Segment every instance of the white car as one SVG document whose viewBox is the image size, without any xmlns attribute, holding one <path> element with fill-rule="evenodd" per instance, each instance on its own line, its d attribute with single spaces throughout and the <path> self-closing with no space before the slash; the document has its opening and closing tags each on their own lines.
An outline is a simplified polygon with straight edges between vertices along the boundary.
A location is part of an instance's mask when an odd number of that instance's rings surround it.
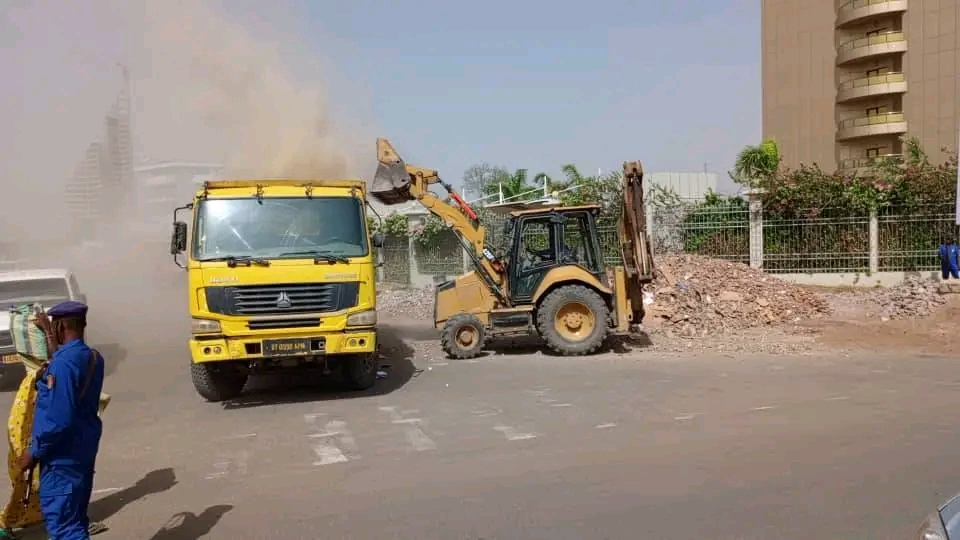
<svg viewBox="0 0 960 540">
<path fill-rule="evenodd" d="M 38 303 L 47 309 L 60 302 L 70 300 L 86 302 L 86 297 L 80 290 L 75 275 L 68 269 L 39 269 L 15 271 L 0 272 L 0 370 L 14 364 L 20 364 L 20 360 L 15 351 L 10 330 L 10 309 L 15 306 Z"/>
</svg>

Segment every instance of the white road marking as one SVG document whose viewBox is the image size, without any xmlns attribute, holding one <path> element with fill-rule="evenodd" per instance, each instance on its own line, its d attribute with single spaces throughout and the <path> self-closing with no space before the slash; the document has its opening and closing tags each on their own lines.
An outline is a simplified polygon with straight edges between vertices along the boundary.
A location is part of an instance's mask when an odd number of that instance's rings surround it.
<svg viewBox="0 0 960 540">
<path fill-rule="evenodd" d="M 835 397 L 825 398 L 825 401 L 841 401 L 847 400 L 851 399 L 847 396 L 837 396 Z"/>
<path fill-rule="evenodd" d="M 324 431 L 310 434 L 306 437 L 315 441 L 310 447 L 318 459 L 313 462 L 313 466 L 322 466 L 340 463 L 348 462 L 350 459 L 337 444 L 344 447 L 347 451 L 353 453 L 355 459 L 359 459 L 359 450 L 354 438 L 346 426 L 346 422 L 339 420 L 331 420 L 324 425 Z M 324 413 L 313 413 L 304 415 L 305 422 L 312 425 L 317 418 L 327 415 Z"/>
<path fill-rule="evenodd" d="M 595 429 L 607 429 L 611 428 L 616 427 L 617 424 L 613 423 L 604 423 L 595 426 Z"/>
<path fill-rule="evenodd" d="M 502 433 L 508 441 L 533 439 L 537 437 L 537 435 L 533 433 L 524 433 L 518 432 L 514 427 L 498 425 L 493 428 L 494 430 Z"/>
<path fill-rule="evenodd" d="M 428 365 L 433 366 L 447 366 L 450 364 L 447 362 L 432 362 Z"/>
<path fill-rule="evenodd" d="M 420 426 L 423 421 L 419 418 L 403 418 L 407 414 L 412 414 L 418 411 L 412 410 L 397 411 L 396 407 L 390 406 L 385 406 L 378 409 L 387 414 L 390 418 L 392 424 L 403 426 L 404 433 L 410 446 L 417 452 L 437 449 L 435 442 L 424 433 Z"/>
<path fill-rule="evenodd" d="M 678 421 L 682 421 L 689 420 L 694 418 L 698 415 L 696 414 L 690 414 L 686 415 L 683 415 L 674 417 L 674 420 Z"/>
<path fill-rule="evenodd" d="M 116 492 L 121 490 L 121 488 L 101 488 L 103 489 L 99 489 L 92 491 L 92 495 L 97 495 L 111 493 Z"/>
<path fill-rule="evenodd" d="M 755 407 L 750 410 L 754 411 L 760 411 L 771 410 L 776 408 L 776 406 L 758 406 L 760 407 Z"/>
<path fill-rule="evenodd" d="M 248 475 L 248 462 L 253 453 L 251 449 L 245 448 L 238 451 L 229 450 L 229 445 L 225 451 L 222 444 L 217 446 L 216 459 L 213 465 L 215 472 L 206 475 L 205 479 L 212 479 L 221 478 L 229 475 L 235 473 L 242 475 Z M 249 441 L 257 438 L 257 433 L 244 433 L 221 438 L 216 442 L 225 443 L 242 440 Z"/>
<path fill-rule="evenodd" d="M 555 403 L 551 404 L 551 407 L 572 407 L 572 404 L 568 403 Z"/>
</svg>

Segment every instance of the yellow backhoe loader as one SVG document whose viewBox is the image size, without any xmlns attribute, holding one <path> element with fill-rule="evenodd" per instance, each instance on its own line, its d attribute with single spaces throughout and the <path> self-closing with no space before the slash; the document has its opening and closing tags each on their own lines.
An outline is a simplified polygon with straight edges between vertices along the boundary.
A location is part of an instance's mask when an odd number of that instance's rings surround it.
<svg viewBox="0 0 960 540">
<path fill-rule="evenodd" d="M 604 266 L 597 229 L 600 205 L 557 206 L 513 211 L 506 225 L 507 252 L 495 254 L 485 243 L 486 231 L 474 210 L 433 170 L 405 164 L 386 138 L 377 140 L 379 165 L 369 193 L 382 204 L 391 205 L 416 200 L 457 234 L 475 269 L 435 287 L 434 324 L 440 330 L 443 349 L 450 358 L 465 359 L 480 356 L 488 339 L 505 336 L 539 335 L 553 351 L 566 356 L 590 354 L 598 350 L 609 335 L 629 335 L 643 319 L 642 286 L 653 279 L 653 262 L 643 208 L 643 172 L 640 162 L 624 162 L 623 187 L 623 211 L 618 227 L 624 266 Z M 449 194 L 449 203 L 430 191 L 430 185 L 441 184 Z"/>
</svg>

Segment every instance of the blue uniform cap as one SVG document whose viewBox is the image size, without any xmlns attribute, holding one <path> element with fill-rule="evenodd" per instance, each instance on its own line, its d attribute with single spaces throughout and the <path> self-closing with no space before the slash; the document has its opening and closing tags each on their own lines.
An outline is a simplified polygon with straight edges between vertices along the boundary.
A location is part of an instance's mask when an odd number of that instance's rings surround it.
<svg viewBox="0 0 960 540">
<path fill-rule="evenodd" d="M 64 301 L 53 306 L 47 313 L 51 318 L 63 318 L 67 317 L 72 318 L 82 318 L 86 316 L 88 310 L 88 306 L 82 302 L 74 301 Z"/>
</svg>

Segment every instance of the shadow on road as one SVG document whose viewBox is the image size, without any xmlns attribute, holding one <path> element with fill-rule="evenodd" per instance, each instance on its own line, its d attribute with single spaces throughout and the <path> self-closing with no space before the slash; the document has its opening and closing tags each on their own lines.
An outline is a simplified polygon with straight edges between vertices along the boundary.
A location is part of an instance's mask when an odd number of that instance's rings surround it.
<svg viewBox="0 0 960 540">
<path fill-rule="evenodd" d="M 152 536 L 150 540 L 197 540 L 209 534 L 226 513 L 233 509 L 233 505 L 217 505 L 208 508 L 198 515 L 191 512 L 182 512 L 174 515 L 163 528 Z"/>
<path fill-rule="evenodd" d="M 153 471 L 147 474 L 134 485 L 97 500 L 90 503 L 88 515 L 92 521 L 103 521 L 116 514 L 127 505 L 148 496 L 166 491 L 174 487 L 177 483 L 175 472 L 172 468 L 166 468 Z"/>
<path fill-rule="evenodd" d="M 496 354 L 519 355 L 541 353 L 545 355 L 559 357 L 561 355 L 547 347 L 543 339 L 537 336 L 505 338 L 493 340 L 486 346 L 487 354 Z M 648 348 L 654 344 L 647 333 L 641 333 L 636 335 L 626 336 L 611 336 L 606 339 L 597 354 L 609 353 L 620 354 L 629 354 L 635 350 Z"/>
<path fill-rule="evenodd" d="M 373 387 L 365 391 L 344 391 L 342 378 L 338 372 L 325 376 L 317 370 L 281 372 L 252 377 L 245 390 L 245 394 L 222 404 L 225 409 L 238 409 L 285 403 L 298 403 L 359 398 L 389 394 L 404 386 L 419 373 L 413 362 L 415 350 L 404 340 L 412 340 L 409 327 L 385 324 L 378 328 L 379 369 L 386 376 L 378 379 Z"/>
</svg>

